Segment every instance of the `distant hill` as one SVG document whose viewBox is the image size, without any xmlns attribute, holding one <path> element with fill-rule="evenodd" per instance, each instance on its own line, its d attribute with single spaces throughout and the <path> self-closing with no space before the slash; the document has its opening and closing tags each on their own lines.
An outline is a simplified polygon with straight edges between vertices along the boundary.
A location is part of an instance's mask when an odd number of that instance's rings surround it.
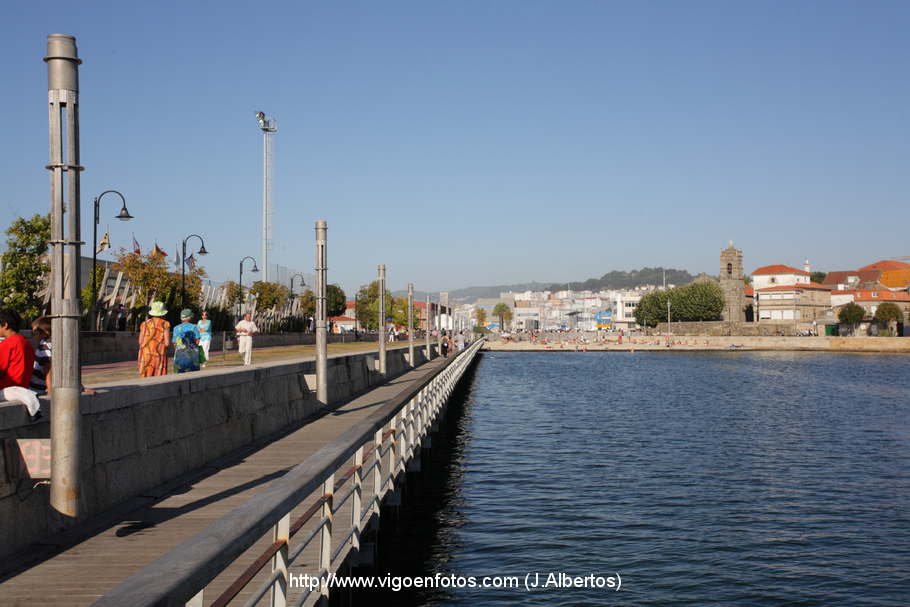
<svg viewBox="0 0 910 607">
<path fill-rule="evenodd" d="M 454 304 L 471 303 L 480 298 L 497 298 L 502 292 L 545 291 L 559 291 L 568 288 L 575 290 L 627 289 L 642 285 L 659 285 L 663 283 L 664 267 L 625 271 L 612 271 L 599 278 L 592 278 L 582 281 L 574 281 L 558 283 L 549 283 L 535 282 L 506 285 L 482 286 L 475 286 L 449 291 L 450 302 Z M 696 278 L 686 270 L 666 269 L 666 283 L 677 285 L 687 284 Z M 397 291 L 392 294 L 396 297 L 406 296 L 406 291 Z M 415 295 L 419 299 L 421 295 Z"/>
<path fill-rule="evenodd" d="M 591 278 L 581 282 L 557 283 L 551 284 L 546 290 L 566 290 L 566 284 L 573 290 L 587 290 L 596 291 L 604 289 L 627 289 L 642 285 L 662 285 L 664 278 L 664 271 L 666 271 L 666 280 L 667 284 L 681 285 L 690 283 L 695 277 L 687 271 L 660 267 L 654 268 L 645 267 L 640 270 L 622 271 L 613 270 L 599 278 Z"/>
</svg>

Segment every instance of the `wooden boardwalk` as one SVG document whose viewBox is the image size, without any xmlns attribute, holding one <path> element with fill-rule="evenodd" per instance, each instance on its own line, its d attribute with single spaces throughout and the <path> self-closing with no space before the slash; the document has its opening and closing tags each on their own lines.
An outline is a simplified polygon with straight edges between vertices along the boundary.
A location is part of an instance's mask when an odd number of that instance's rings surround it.
<svg viewBox="0 0 910 607">
<path fill-rule="evenodd" d="M 436 372 L 444 361 L 435 359 L 382 385 L 264 446 L 221 459 L 202 470 L 195 480 L 185 484 L 145 493 L 159 499 L 113 518 L 100 531 L 31 567 L 0 582 L 0 603 L 5 607 L 40 605 L 88 606 L 122 581 L 250 498 L 255 492 L 282 475 L 409 386 Z M 263 539 L 212 582 L 206 590 L 207 605 L 271 542 L 270 537 Z M 311 554 L 306 550 L 292 567 L 292 573 L 314 570 Z M 301 514 L 316 496 L 296 508 L 291 519 Z M 373 497 L 365 483 L 364 501 Z M 349 512 L 338 512 L 337 517 L 350 517 Z"/>
</svg>

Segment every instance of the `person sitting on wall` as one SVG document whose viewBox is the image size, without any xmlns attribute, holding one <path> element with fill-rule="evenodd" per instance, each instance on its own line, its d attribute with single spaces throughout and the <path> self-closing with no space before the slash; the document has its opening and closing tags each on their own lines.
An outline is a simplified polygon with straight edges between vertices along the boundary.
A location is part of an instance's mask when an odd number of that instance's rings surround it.
<svg viewBox="0 0 910 607">
<path fill-rule="evenodd" d="M 16 386 L 23 387 L 29 386 L 36 355 L 32 346 L 18 331 L 21 324 L 21 318 L 18 313 L 10 309 L 1 309 L 0 314 L 0 337 L 4 338 L 0 345 L 0 389 Z"/>
</svg>

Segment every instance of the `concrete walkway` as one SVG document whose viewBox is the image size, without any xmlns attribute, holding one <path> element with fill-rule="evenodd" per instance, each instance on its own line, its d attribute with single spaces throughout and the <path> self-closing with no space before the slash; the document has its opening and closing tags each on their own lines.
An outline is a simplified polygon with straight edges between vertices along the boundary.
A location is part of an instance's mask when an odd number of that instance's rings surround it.
<svg viewBox="0 0 910 607">
<path fill-rule="evenodd" d="M 154 489 L 118 508 L 28 550 L 29 566 L 20 562 L 19 571 L 0 577 L 0 601 L 5 607 L 33 605 L 89 605 L 126 578 L 248 499 L 258 490 L 281 476 L 394 396 L 438 369 L 445 360 L 435 359 L 380 386 L 265 445 L 254 446 L 216 461 L 184 478 Z M 238 572 L 251 561 L 255 547 L 230 567 Z M 207 602 L 211 601 L 228 581 L 210 585 L 206 593 Z"/>
</svg>

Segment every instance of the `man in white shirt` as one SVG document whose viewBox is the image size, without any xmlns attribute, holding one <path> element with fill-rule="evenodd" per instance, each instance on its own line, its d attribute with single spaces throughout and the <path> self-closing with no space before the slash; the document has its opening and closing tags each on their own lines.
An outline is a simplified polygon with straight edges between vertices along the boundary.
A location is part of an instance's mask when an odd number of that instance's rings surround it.
<svg viewBox="0 0 910 607">
<path fill-rule="evenodd" d="M 238 339 L 238 349 L 243 359 L 243 365 L 251 365 L 252 349 L 252 335 L 258 332 L 258 327 L 251 321 L 251 313 L 247 312 L 244 316 L 242 320 L 236 324 L 235 329 Z"/>
</svg>

